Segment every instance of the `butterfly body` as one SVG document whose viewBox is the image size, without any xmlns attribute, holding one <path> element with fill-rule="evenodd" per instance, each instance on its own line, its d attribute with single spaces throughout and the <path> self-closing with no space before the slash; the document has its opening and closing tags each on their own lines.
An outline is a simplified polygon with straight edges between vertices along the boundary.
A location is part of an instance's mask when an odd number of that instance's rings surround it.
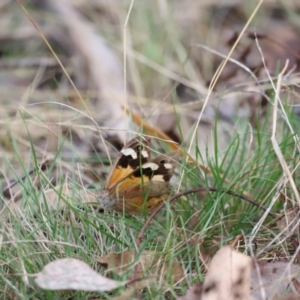
<svg viewBox="0 0 300 300">
<path fill-rule="evenodd" d="M 123 147 L 108 177 L 104 190 L 96 197 L 104 208 L 111 208 L 116 211 L 131 214 L 136 214 L 143 210 L 150 212 L 154 210 L 160 203 L 168 199 L 173 188 L 169 182 L 174 172 L 176 163 L 179 159 L 179 152 L 173 152 L 151 159 L 149 150 L 150 140 L 138 137 L 132 140 Z"/>
</svg>

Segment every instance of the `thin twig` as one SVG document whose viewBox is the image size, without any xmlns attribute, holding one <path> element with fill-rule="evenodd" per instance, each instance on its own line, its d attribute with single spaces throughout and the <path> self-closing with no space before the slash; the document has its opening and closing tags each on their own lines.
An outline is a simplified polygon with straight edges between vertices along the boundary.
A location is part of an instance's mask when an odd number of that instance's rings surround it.
<svg viewBox="0 0 300 300">
<path fill-rule="evenodd" d="M 170 198 L 167 202 L 172 202 L 181 197 L 192 193 L 201 192 L 222 192 L 235 197 L 240 198 L 253 205 L 261 209 L 266 212 L 267 208 L 251 198 L 245 195 L 237 193 L 233 191 L 227 190 L 225 190 L 221 188 L 211 187 L 206 187 L 208 188 L 202 187 L 204 188 L 196 188 L 192 189 L 179 193 L 178 193 Z M 152 220 L 163 207 L 165 206 L 166 202 L 162 202 L 151 214 L 146 221 L 140 232 L 138 236 L 136 245 L 138 249 L 144 235 L 144 233 L 149 224 Z M 268 213 L 271 217 L 276 218 L 277 216 L 276 214 L 272 212 L 268 212 Z"/>
</svg>

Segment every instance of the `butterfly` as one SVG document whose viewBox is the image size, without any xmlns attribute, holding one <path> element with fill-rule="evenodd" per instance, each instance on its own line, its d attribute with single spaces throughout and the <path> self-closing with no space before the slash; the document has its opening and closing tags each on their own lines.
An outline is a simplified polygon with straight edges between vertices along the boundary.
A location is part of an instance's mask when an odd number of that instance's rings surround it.
<svg viewBox="0 0 300 300">
<path fill-rule="evenodd" d="M 180 158 L 179 152 L 170 152 L 152 159 L 150 157 L 150 148 L 151 138 L 135 137 L 122 148 L 117 159 L 112 167 L 105 184 L 104 190 L 97 195 L 97 199 L 104 208 L 111 208 L 118 212 L 124 212 L 128 214 L 136 214 L 144 210 L 150 212 L 154 210 L 159 204 L 168 199 L 173 189 L 170 180 L 174 173 L 176 164 Z"/>
</svg>

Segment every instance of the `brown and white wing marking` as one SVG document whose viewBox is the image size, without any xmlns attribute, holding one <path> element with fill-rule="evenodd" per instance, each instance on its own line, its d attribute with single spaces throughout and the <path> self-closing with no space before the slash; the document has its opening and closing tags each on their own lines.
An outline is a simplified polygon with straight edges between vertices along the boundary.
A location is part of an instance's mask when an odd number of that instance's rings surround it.
<svg viewBox="0 0 300 300">
<path fill-rule="evenodd" d="M 142 137 L 136 137 L 130 141 L 122 148 L 118 157 L 114 165 L 112 166 L 110 174 L 108 176 L 105 187 L 105 190 L 113 188 L 117 183 L 122 181 L 126 177 L 141 165 L 147 162 L 150 158 L 149 146 L 150 144 L 150 139 Z"/>
<path fill-rule="evenodd" d="M 147 162 L 142 165 L 141 170 L 135 170 L 132 175 L 137 176 L 142 173 L 144 178 L 145 175 L 146 176 L 152 181 L 158 181 L 169 182 L 174 173 L 177 164 L 180 159 L 180 156 L 178 151 L 173 151 L 157 157 Z"/>
<path fill-rule="evenodd" d="M 161 181 L 165 183 L 170 181 L 171 177 L 173 176 L 176 165 L 180 157 L 178 152 L 174 151 L 157 157 L 143 164 L 132 172 L 128 174 L 128 176 L 121 181 L 116 185 L 115 185 L 111 191 L 111 194 L 115 193 L 119 193 L 124 190 L 128 189 L 132 186 L 137 185 L 142 185 L 149 181 Z"/>
<path fill-rule="evenodd" d="M 175 168 L 180 156 L 178 152 L 170 152 L 170 153 L 157 157 L 152 160 L 145 163 L 130 174 L 115 187 L 113 198 L 115 199 L 113 206 L 115 210 L 120 211 L 124 210 L 129 213 L 135 213 L 145 209 L 150 212 L 162 202 L 168 198 L 173 188 L 169 182 L 174 173 Z"/>
</svg>

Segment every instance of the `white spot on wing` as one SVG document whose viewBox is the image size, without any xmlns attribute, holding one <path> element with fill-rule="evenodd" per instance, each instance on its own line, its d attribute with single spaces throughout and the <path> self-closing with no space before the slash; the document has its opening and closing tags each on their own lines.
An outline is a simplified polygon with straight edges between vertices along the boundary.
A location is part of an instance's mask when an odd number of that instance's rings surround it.
<svg viewBox="0 0 300 300">
<path fill-rule="evenodd" d="M 166 169 L 172 169 L 173 165 L 168 163 L 165 163 L 164 166 Z"/>
<path fill-rule="evenodd" d="M 135 150 L 131 148 L 124 148 L 126 149 L 122 149 L 121 152 L 122 154 L 126 156 L 130 156 L 134 159 L 137 159 L 137 154 Z"/>
<path fill-rule="evenodd" d="M 152 177 L 152 181 L 165 181 L 163 177 L 163 175 L 156 175 Z"/>
<path fill-rule="evenodd" d="M 153 171 L 158 169 L 160 167 L 156 164 L 151 162 L 147 163 L 146 163 L 142 165 L 143 170 L 144 169 L 149 168 L 151 168 Z"/>
<path fill-rule="evenodd" d="M 142 151 L 141 153 L 143 157 L 148 157 L 149 156 L 147 151 Z"/>
</svg>

